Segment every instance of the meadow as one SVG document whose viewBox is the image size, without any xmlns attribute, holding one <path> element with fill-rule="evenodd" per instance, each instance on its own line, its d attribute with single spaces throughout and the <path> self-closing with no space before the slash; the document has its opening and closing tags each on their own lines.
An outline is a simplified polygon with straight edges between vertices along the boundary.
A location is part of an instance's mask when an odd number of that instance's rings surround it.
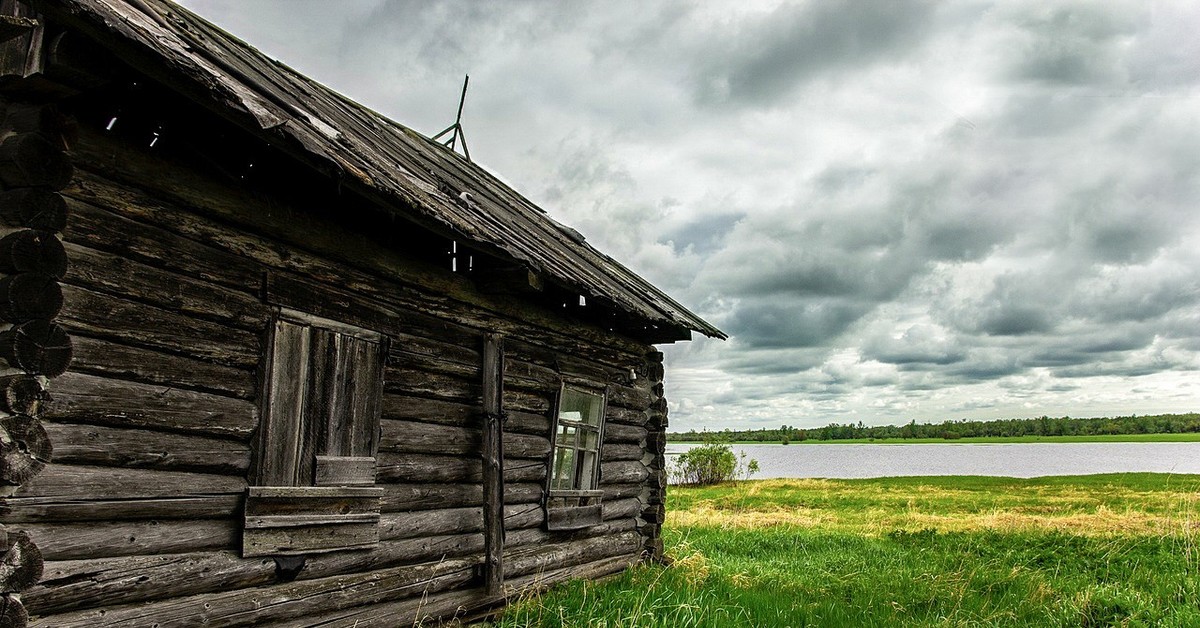
<svg viewBox="0 0 1200 628">
<path fill-rule="evenodd" d="M 510 607 L 498 621 L 499 626 L 1077 626 L 1200 626 L 1200 475 L 1116 474 L 1026 479 L 983 477 L 916 477 L 857 480 L 772 480 L 740 482 L 705 488 L 670 487 L 666 536 L 671 566 L 645 565 L 601 582 L 573 582 Z"/>
</svg>

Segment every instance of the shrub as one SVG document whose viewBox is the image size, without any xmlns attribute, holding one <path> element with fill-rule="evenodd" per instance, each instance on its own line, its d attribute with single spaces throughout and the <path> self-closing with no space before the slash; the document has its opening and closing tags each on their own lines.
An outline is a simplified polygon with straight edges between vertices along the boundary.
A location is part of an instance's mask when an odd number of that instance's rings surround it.
<svg viewBox="0 0 1200 628">
<path fill-rule="evenodd" d="M 757 460 L 747 460 L 744 452 L 739 460 L 728 444 L 707 444 L 694 447 L 679 455 L 672 473 L 677 483 L 693 485 L 708 485 L 735 480 L 741 477 L 748 478 L 759 470 Z"/>
</svg>

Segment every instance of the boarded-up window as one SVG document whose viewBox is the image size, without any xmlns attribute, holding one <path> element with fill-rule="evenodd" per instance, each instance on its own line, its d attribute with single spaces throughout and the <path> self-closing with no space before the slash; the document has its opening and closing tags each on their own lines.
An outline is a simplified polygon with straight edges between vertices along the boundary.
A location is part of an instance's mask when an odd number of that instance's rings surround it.
<svg viewBox="0 0 1200 628">
<path fill-rule="evenodd" d="M 374 487 L 385 340 L 380 334 L 284 309 L 274 321 L 265 366 L 263 409 L 254 480 L 247 496 L 243 556 L 295 554 L 373 546 L 378 543 L 379 499 L 382 490 Z"/>
<path fill-rule="evenodd" d="M 556 417 L 550 466 L 547 506 L 547 520 L 549 529 L 575 529 L 597 524 L 601 519 L 600 500 L 603 492 L 597 487 L 605 405 L 605 396 L 601 393 L 565 386 L 561 389 L 556 408 Z"/>
</svg>

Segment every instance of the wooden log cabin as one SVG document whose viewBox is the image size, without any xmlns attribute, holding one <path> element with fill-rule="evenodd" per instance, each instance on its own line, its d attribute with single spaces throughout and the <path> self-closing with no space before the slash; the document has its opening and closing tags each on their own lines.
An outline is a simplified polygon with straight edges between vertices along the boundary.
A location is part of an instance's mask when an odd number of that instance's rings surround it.
<svg viewBox="0 0 1200 628">
<path fill-rule="evenodd" d="M 666 408 L 660 343 L 724 335 L 466 158 L 313 82 L 167 0 L 0 0 L 0 367 L 0 543 L 0 626 L 397 626 L 482 613 L 519 593 L 576 577 L 598 577 L 662 555 Z"/>
</svg>

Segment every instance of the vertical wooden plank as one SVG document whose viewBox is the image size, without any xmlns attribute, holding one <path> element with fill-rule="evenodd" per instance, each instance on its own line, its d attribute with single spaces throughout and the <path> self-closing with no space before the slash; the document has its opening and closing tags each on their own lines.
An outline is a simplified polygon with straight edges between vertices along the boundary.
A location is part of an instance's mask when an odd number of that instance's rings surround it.
<svg viewBox="0 0 1200 628">
<path fill-rule="evenodd" d="M 330 423 L 337 423 L 330 413 L 331 407 L 337 404 L 337 379 L 334 373 L 337 361 L 337 332 L 311 326 L 311 343 L 308 367 L 307 399 L 304 408 L 303 426 L 304 441 L 297 471 L 298 485 L 309 486 L 313 484 L 315 469 L 315 456 L 327 452 Z"/>
<path fill-rule="evenodd" d="M 343 455 L 373 457 L 377 454 L 379 428 L 382 409 L 382 401 L 384 378 L 384 356 L 386 352 L 385 342 L 376 342 L 360 339 L 354 339 L 354 366 L 352 383 L 348 388 L 351 392 L 349 407 L 348 452 Z"/>
<path fill-rule="evenodd" d="M 296 474 L 303 444 L 303 419 L 306 385 L 308 381 L 310 338 L 307 327 L 277 319 L 274 325 L 266 368 L 266 385 L 258 464 L 257 484 L 264 486 L 294 486 L 299 483 Z"/>
<path fill-rule="evenodd" d="M 504 359 L 502 337 L 498 334 L 486 334 L 484 343 L 482 377 L 483 411 L 482 442 L 485 552 L 484 575 L 486 589 L 489 596 L 502 596 L 503 584 L 504 506 L 502 416 Z"/>
</svg>

